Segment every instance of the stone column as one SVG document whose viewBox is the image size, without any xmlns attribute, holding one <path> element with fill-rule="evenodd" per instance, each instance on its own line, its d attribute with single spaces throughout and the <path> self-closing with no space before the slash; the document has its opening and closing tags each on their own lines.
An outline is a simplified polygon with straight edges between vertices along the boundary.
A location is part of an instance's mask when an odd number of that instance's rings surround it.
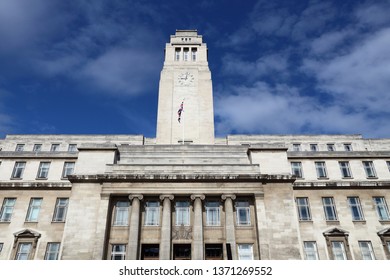
<svg viewBox="0 0 390 280">
<path fill-rule="evenodd" d="M 193 234 L 192 251 L 192 259 L 195 260 L 203 260 L 204 258 L 204 252 L 203 235 L 202 202 L 205 198 L 206 197 L 202 194 L 199 194 L 195 195 L 191 195 L 191 200 L 194 200 L 194 215 Z"/>
<path fill-rule="evenodd" d="M 131 211 L 129 229 L 129 236 L 127 254 L 126 259 L 131 260 L 136 260 L 138 255 L 139 239 L 140 216 L 140 202 L 143 198 L 143 195 L 137 194 L 132 194 L 134 195 L 129 195 L 129 200 L 132 201 L 131 206 Z"/>
<path fill-rule="evenodd" d="M 233 194 L 224 194 L 220 197 L 225 201 L 225 220 L 226 240 L 226 244 L 230 244 L 231 251 L 232 257 L 233 260 L 237 260 L 237 252 L 236 243 L 235 230 L 234 219 L 233 206 L 233 202 L 236 198 L 237 197 Z"/>
<path fill-rule="evenodd" d="M 172 195 L 160 195 L 160 200 L 164 201 L 163 202 L 162 222 L 161 227 L 161 238 L 159 256 L 160 260 L 170 260 L 171 258 L 171 219 L 172 215 L 171 208 L 171 202 L 174 198 L 174 196 Z"/>
</svg>

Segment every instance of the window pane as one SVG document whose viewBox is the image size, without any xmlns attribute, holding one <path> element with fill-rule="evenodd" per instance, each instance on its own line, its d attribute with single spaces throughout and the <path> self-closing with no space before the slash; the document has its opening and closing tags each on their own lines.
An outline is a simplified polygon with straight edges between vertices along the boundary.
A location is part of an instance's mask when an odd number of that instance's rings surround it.
<svg viewBox="0 0 390 280">
<path fill-rule="evenodd" d="M 359 245 L 362 255 L 362 259 L 365 260 L 371 260 L 375 259 L 374 254 L 372 248 L 371 242 L 367 241 L 359 241 Z"/>
<path fill-rule="evenodd" d="M 23 175 L 24 167 L 25 169 L 26 162 L 16 162 L 14 168 L 12 175 L 12 178 L 16 178 L 21 179 Z"/>
<path fill-rule="evenodd" d="M 40 210 L 40 207 L 42 202 L 42 198 L 32 198 L 30 201 L 30 203 L 26 219 L 26 221 L 31 222 L 37 222 Z"/>
<path fill-rule="evenodd" d="M 322 199 L 326 220 L 330 221 L 334 221 L 337 220 L 336 211 L 334 202 L 333 197 L 323 197 Z"/>
<path fill-rule="evenodd" d="M 160 215 L 159 202 L 155 201 L 149 201 L 151 202 L 146 202 L 145 213 L 145 225 L 159 225 Z"/>
<path fill-rule="evenodd" d="M 32 244 L 30 243 L 19 243 L 18 249 L 15 258 L 17 260 L 27 260 L 29 259 L 29 255 L 32 247 Z"/>
<path fill-rule="evenodd" d="M 115 206 L 114 226 L 126 226 L 128 225 L 129 207 L 129 202 L 127 201 L 118 201 Z"/>
<path fill-rule="evenodd" d="M 219 202 L 217 202 L 207 201 L 205 206 L 206 210 L 206 225 L 211 226 L 219 226 L 220 224 L 220 211 Z"/>
<path fill-rule="evenodd" d="M 301 162 L 291 162 L 292 174 L 293 175 L 297 177 L 298 178 L 302 178 L 303 176 Z"/>
<path fill-rule="evenodd" d="M 298 212 L 299 216 L 299 220 L 311 220 L 310 210 L 309 207 L 308 198 L 298 198 L 296 199 Z"/>
<path fill-rule="evenodd" d="M 317 260 L 318 258 L 317 248 L 316 243 L 315 241 L 304 241 L 304 247 L 305 259 L 308 260 Z"/>
<path fill-rule="evenodd" d="M 241 260 L 253 260 L 253 245 L 251 244 L 238 244 L 238 259 Z"/>
<path fill-rule="evenodd" d="M 360 203 L 360 201 L 358 197 L 348 197 L 348 203 L 350 207 L 352 215 L 352 219 L 356 221 L 360 220 L 364 220 L 362 209 Z"/>
<path fill-rule="evenodd" d="M 11 218 L 13 210 L 16 200 L 16 198 L 4 198 L 4 199 L 0 214 L 0 221 L 3 222 L 7 222 L 11 220 Z"/>
<path fill-rule="evenodd" d="M 50 162 L 41 162 L 39 166 L 38 175 L 37 173 L 37 178 L 44 179 L 48 177 L 49 168 L 50 166 Z"/>
<path fill-rule="evenodd" d="M 60 245 L 60 243 L 48 243 L 47 245 L 45 257 L 45 260 L 58 260 Z"/>
<path fill-rule="evenodd" d="M 68 198 L 58 198 L 56 202 L 55 210 L 53 218 L 53 221 L 58 222 L 64 222 L 65 220 L 67 210 L 68 202 Z"/>
<path fill-rule="evenodd" d="M 122 244 L 118 244 L 116 245 L 112 245 L 111 260 L 125 260 L 126 249 L 126 245 Z"/>
<path fill-rule="evenodd" d="M 350 172 L 349 162 L 339 162 L 339 164 L 341 172 L 343 178 L 348 178 L 352 177 L 351 170 Z"/>
<path fill-rule="evenodd" d="M 340 241 L 333 241 L 331 242 L 332 246 L 332 250 L 334 258 L 334 260 L 345 260 L 347 259 L 346 256 L 344 244 L 344 242 Z"/>
<path fill-rule="evenodd" d="M 378 215 L 380 221 L 381 220 L 385 221 L 390 220 L 390 217 L 388 208 L 384 197 L 375 197 L 373 198 Z"/>
<path fill-rule="evenodd" d="M 64 165 L 62 177 L 65 178 L 67 178 L 68 175 L 72 175 L 74 172 L 75 163 L 73 162 L 65 162 Z"/>
<path fill-rule="evenodd" d="M 326 178 L 327 176 L 325 164 L 325 162 L 315 162 L 315 165 L 318 179 L 319 178 Z"/>
</svg>

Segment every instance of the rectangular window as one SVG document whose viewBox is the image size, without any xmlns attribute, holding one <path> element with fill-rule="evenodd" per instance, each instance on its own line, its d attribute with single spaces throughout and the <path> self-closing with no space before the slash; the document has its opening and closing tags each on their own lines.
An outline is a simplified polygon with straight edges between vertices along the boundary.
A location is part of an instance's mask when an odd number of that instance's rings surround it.
<svg viewBox="0 0 390 280">
<path fill-rule="evenodd" d="M 0 254 L 2 252 L 3 246 L 4 243 L 0 243 Z"/>
<path fill-rule="evenodd" d="M 213 201 L 208 201 L 205 203 L 206 215 L 206 225 L 209 226 L 219 226 L 220 224 L 220 206 L 219 202 Z"/>
<path fill-rule="evenodd" d="M 191 244 L 173 244 L 173 259 L 176 260 L 191 260 Z"/>
<path fill-rule="evenodd" d="M 223 260 L 223 248 L 222 244 L 205 244 L 205 259 L 208 260 Z"/>
<path fill-rule="evenodd" d="M 388 241 L 386 242 L 387 246 L 387 248 L 389 255 L 390 253 L 390 241 Z"/>
<path fill-rule="evenodd" d="M 111 258 L 111 260 L 125 260 L 126 250 L 126 245 L 122 244 L 115 244 L 117 245 L 112 245 Z"/>
<path fill-rule="evenodd" d="M 30 254 L 32 247 L 32 243 L 19 243 L 17 251 L 15 256 L 15 260 L 28 260 L 30 256 Z"/>
<path fill-rule="evenodd" d="M 364 168 L 367 178 L 375 178 L 377 177 L 376 174 L 373 162 L 371 161 L 363 161 L 363 164 Z"/>
<path fill-rule="evenodd" d="M 39 166 L 38 172 L 37 174 L 37 178 L 40 179 L 46 179 L 48 178 L 48 174 L 50 166 L 50 162 L 41 162 Z"/>
<path fill-rule="evenodd" d="M 253 245 L 251 244 L 238 244 L 238 259 L 241 260 L 253 260 Z"/>
<path fill-rule="evenodd" d="M 42 148 L 42 144 L 34 144 L 33 148 L 33 152 L 37 152 L 41 151 Z"/>
<path fill-rule="evenodd" d="M 317 174 L 317 177 L 320 178 L 327 178 L 327 175 L 325 162 L 315 162 L 315 166 Z"/>
<path fill-rule="evenodd" d="M 335 147 L 334 144 L 327 144 L 327 150 L 330 151 L 335 151 Z"/>
<path fill-rule="evenodd" d="M 77 148 L 77 144 L 69 144 L 68 148 L 68 152 L 77 152 L 78 151 Z"/>
<path fill-rule="evenodd" d="M 364 260 L 374 260 L 375 258 L 371 242 L 369 241 L 358 241 L 361 252 L 363 261 Z"/>
<path fill-rule="evenodd" d="M 126 226 L 128 225 L 129 211 L 129 205 L 130 205 L 129 201 L 119 201 L 115 203 L 114 220 L 113 226 Z"/>
<path fill-rule="evenodd" d="M 180 59 L 180 55 L 181 49 L 179 48 L 175 48 L 175 61 L 179 61 Z"/>
<path fill-rule="evenodd" d="M 316 144 L 310 144 L 310 150 L 313 151 L 318 151 L 318 145 Z"/>
<path fill-rule="evenodd" d="M 69 198 L 57 198 L 54 212 L 53 221 L 54 222 L 63 222 L 65 221 L 68 205 Z"/>
<path fill-rule="evenodd" d="M 352 151 L 352 145 L 350 144 L 344 144 L 344 150 L 350 152 L 348 151 Z"/>
<path fill-rule="evenodd" d="M 390 161 L 385 162 L 387 163 L 388 170 L 390 173 Z"/>
<path fill-rule="evenodd" d="M 196 61 L 197 57 L 197 48 L 193 48 L 192 47 L 191 52 L 192 61 Z"/>
<path fill-rule="evenodd" d="M 315 241 L 304 241 L 304 248 L 305 260 L 317 260 L 319 259 L 317 250 L 317 246 Z"/>
<path fill-rule="evenodd" d="M 47 260 L 58 260 L 59 256 L 60 247 L 60 243 L 59 243 L 49 242 L 51 243 L 47 243 L 47 245 L 44 259 Z"/>
<path fill-rule="evenodd" d="M 183 56 L 183 60 L 186 61 L 190 60 L 189 59 L 189 49 L 188 48 L 184 48 Z"/>
<path fill-rule="evenodd" d="M 360 221 L 364 220 L 363 212 L 361 207 L 360 200 L 358 197 L 348 197 L 348 203 L 351 210 L 352 217 L 353 221 Z"/>
<path fill-rule="evenodd" d="M 21 152 L 24 151 L 24 146 L 26 145 L 22 144 L 17 144 L 16 147 L 15 151 L 17 152 Z"/>
<path fill-rule="evenodd" d="M 50 151 L 54 152 L 59 150 L 60 146 L 60 144 L 52 144 L 51 147 Z"/>
<path fill-rule="evenodd" d="M 145 225 L 148 226 L 157 226 L 159 225 L 160 215 L 160 203 L 157 201 L 147 201 L 145 205 Z"/>
<path fill-rule="evenodd" d="M 388 221 L 390 220 L 390 216 L 386 201 L 384 197 L 373 197 L 374 202 L 375 206 L 379 219 L 379 220 L 384 221 Z"/>
<path fill-rule="evenodd" d="M 293 144 L 293 151 L 301 151 L 301 144 Z"/>
<path fill-rule="evenodd" d="M 350 169 L 349 162 L 347 161 L 342 161 L 338 163 L 340 164 L 339 165 L 341 172 L 341 174 L 343 178 L 351 178 L 352 176 L 352 174 Z"/>
<path fill-rule="evenodd" d="M 0 222 L 7 222 L 11 221 L 11 219 L 15 203 L 16 202 L 16 198 L 4 198 L 4 199 L 0 214 Z"/>
<path fill-rule="evenodd" d="M 15 179 L 22 179 L 23 174 L 26 164 L 26 162 L 15 162 L 15 165 L 12 174 L 12 178 Z"/>
<path fill-rule="evenodd" d="M 335 260 L 346 260 L 347 258 L 344 243 L 343 241 L 332 241 L 331 244 L 332 248 L 333 258 Z"/>
<path fill-rule="evenodd" d="M 301 162 L 291 162 L 292 174 L 293 175 L 297 177 L 298 178 L 303 178 L 303 175 Z"/>
<path fill-rule="evenodd" d="M 142 244 L 141 255 L 141 260 L 159 260 L 159 244 Z"/>
<path fill-rule="evenodd" d="M 190 225 L 190 208 L 189 210 L 190 205 L 189 202 L 185 201 L 177 201 L 175 205 L 176 217 L 176 225 L 180 226 L 181 225 L 187 226 Z"/>
<path fill-rule="evenodd" d="M 27 214 L 26 221 L 27 222 L 37 222 L 43 198 L 31 198 Z"/>
<path fill-rule="evenodd" d="M 247 201 L 238 201 L 235 203 L 236 209 L 237 226 L 238 225 L 249 225 L 251 224 L 250 217 L 250 209 L 249 202 Z"/>
<path fill-rule="evenodd" d="M 74 174 L 75 162 L 65 162 L 64 165 L 62 174 L 62 178 L 67 178 L 69 174 L 70 175 Z"/>
<path fill-rule="evenodd" d="M 296 198 L 297 208 L 300 222 L 301 221 L 306 221 L 311 220 L 311 216 L 310 211 L 308 198 L 306 197 L 298 197 L 300 198 Z"/>
<path fill-rule="evenodd" d="M 336 208 L 335 206 L 333 197 L 323 197 L 322 199 L 324 211 L 325 213 L 325 217 L 327 221 L 337 221 Z"/>
</svg>

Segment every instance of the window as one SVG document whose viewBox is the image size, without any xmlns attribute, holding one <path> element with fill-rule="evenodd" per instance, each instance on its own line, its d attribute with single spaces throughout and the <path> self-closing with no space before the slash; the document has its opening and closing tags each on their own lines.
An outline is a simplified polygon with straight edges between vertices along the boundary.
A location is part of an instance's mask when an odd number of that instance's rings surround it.
<svg viewBox="0 0 390 280">
<path fill-rule="evenodd" d="M 301 221 L 306 221 L 311 220 L 311 216 L 310 211 L 308 199 L 307 197 L 299 197 L 301 198 L 296 198 L 297 208 L 300 222 Z"/>
<path fill-rule="evenodd" d="M 303 175 L 301 162 L 291 162 L 292 174 L 293 175 L 297 177 L 298 178 L 303 178 Z"/>
<path fill-rule="evenodd" d="M 249 202 L 247 201 L 238 201 L 234 204 L 236 205 L 237 225 L 249 225 L 251 224 L 250 219 L 250 211 Z"/>
<path fill-rule="evenodd" d="M 192 47 L 191 52 L 192 61 L 196 61 L 197 55 L 197 48 L 193 48 Z"/>
<path fill-rule="evenodd" d="M 2 251 L 3 247 L 3 243 L 0 243 L 0 254 Z"/>
<path fill-rule="evenodd" d="M 344 144 L 344 150 L 347 151 L 352 151 L 352 145 L 350 144 Z"/>
<path fill-rule="evenodd" d="M 141 255 L 141 260 L 159 260 L 159 244 L 142 244 Z"/>
<path fill-rule="evenodd" d="M 330 151 L 335 151 L 335 147 L 334 144 L 327 144 L 327 150 Z"/>
<path fill-rule="evenodd" d="M 189 59 L 189 49 L 188 48 L 184 48 L 183 59 L 184 61 L 188 61 Z"/>
<path fill-rule="evenodd" d="M 179 48 L 175 48 L 175 61 L 179 61 L 180 59 L 180 55 L 181 49 Z"/>
<path fill-rule="evenodd" d="M 21 152 L 24 151 L 24 146 L 26 145 L 22 144 L 17 144 L 16 147 L 15 151 L 17 152 Z"/>
<path fill-rule="evenodd" d="M 208 201 L 205 203 L 206 215 L 206 225 L 209 226 L 219 226 L 220 224 L 220 206 L 219 202 L 213 201 Z"/>
<path fill-rule="evenodd" d="M 26 221 L 27 222 L 37 222 L 43 198 L 31 198 L 27 214 Z"/>
<path fill-rule="evenodd" d="M 315 241 L 304 241 L 304 250 L 305 260 L 316 260 L 320 259 L 318 257 L 317 246 Z"/>
<path fill-rule="evenodd" d="M 188 226 L 190 223 L 190 217 L 189 206 L 190 206 L 189 202 L 185 201 L 177 201 L 175 205 L 176 217 L 176 225 L 181 225 Z"/>
<path fill-rule="evenodd" d="M 160 203 L 157 201 L 147 201 L 145 205 L 145 225 L 148 226 L 155 226 L 159 225 L 160 215 Z"/>
<path fill-rule="evenodd" d="M 325 162 L 315 162 L 315 165 L 318 179 L 319 178 L 327 178 L 327 175 Z"/>
<path fill-rule="evenodd" d="M 8 222 L 10 221 L 12 216 L 13 210 L 16 200 L 16 198 L 4 198 L 4 199 L 0 214 L 0 222 Z"/>
<path fill-rule="evenodd" d="M 241 260 L 253 260 L 253 245 L 251 244 L 238 244 L 238 259 Z"/>
<path fill-rule="evenodd" d="M 22 242 L 24 243 L 19 243 L 17 251 L 15 256 L 15 260 L 27 260 L 30 258 L 30 254 L 32 247 L 32 243 L 26 243 Z"/>
<path fill-rule="evenodd" d="M 293 151 L 301 151 L 301 144 L 293 144 Z"/>
<path fill-rule="evenodd" d="M 343 162 L 339 162 L 340 170 L 341 170 L 341 174 L 343 178 L 352 178 L 352 174 L 350 169 L 349 162 L 345 161 L 341 161 Z"/>
<path fill-rule="evenodd" d="M 223 249 L 222 244 L 205 244 L 205 259 L 208 260 L 223 260 Z"/>
<path fill-rule="evenodd" d="M 386 242 L 388 254 L 390 254 L 390 241 L 388 241 Z"/>
<path fill-rule="evenodd" d="M 373 162 L 371 161 L 363 161 L 363 164 L 364 168 L 367 178 L 375 178 L 377 177 L 376 174 Z"/>
<path fill-rule="evenodd" d="M 385 162 L 387 163 L 387 166 L 390 173 L 390 161 Z"/>
<path fill-rule="evenodd" d="M 68 148 L 68 152 L 77 152 L 78 151 L 77 148 L 77 144 L 69 144 Z"/>
<path fill-rule="evenodd" d="M 191 260 L 191 244 L 173 244 L 173 259 L 176 260 Z"/>
<path fill-rule="evenodd" d="M 310 150 L 313 151 L 318 151 L 318 145 L 316 144 L 310 144 Z"/>
<path fill-rule="evenodd" d="M 39 166 L 37 177 L 39 179 L 46 179 L 48 178 L 48 174 L 50 166 L 50 162 L 41 162 Z"/>
<path fill-rule="evenodd" d="M 117 245 L 112 245 L 111 258 L 111 260 L 125 260 L 126 250 L 126 245 L 122 244 L 115 244 Z"/>
<path fill-rule="evenodd" d="M 68 198 L 57 198 L 54 212 L 53 221 L 54 222 L 64 222 L 66 217 L 67 210 L 68 204 Z"/>
<path fill-rule="evenodd" d="M 47 243 L 46 251 L 44 259 L 47 260 L 58 260 L 59 257 L 60 243 L 55 243 L 49 242 L 51 243 Z"/>
<path fill-rule="evenodd" d="M 324 211 L 325 213 L 325 217 L 327 221 L 337 221 L 336 209 L 335 206 L 333 197 L 323 197 L 322 199 Z"/>
<path fill-rule="evenodd" d="M 348 203 L 351 210 L 352 217 L 353 221 L 360 221 L 364 220 L 363 214 L 359 198 L 357 197 L 348 197 Z"/>
<path fill-rule="evenodd" d="M 369 241 L 358 241 L 361 252 L 363 261 L 364 260 L 374 260 L 375 258 L 371 242 Z"/>
<path fill-rule="evenodd" d="M 34 144 L 33 148 L 33 152 L 37 152 L 41 151 L 42 148 L 42 144 Z"/>
<path fill-rule="evenodd" d="M 60 144 L 52 144 L 51 147 L 50 151 L 54 152 L 59 150 Z"/>
<path fill-rule="evenodd" d="M 390 220 L 389 210 L 388 209 L 385 198 L 383 197 L 373 197 L 374 202 L 375 206 L 379 219 L 379 220 L 383 221 L 387 221 Z"/>
<path fill-rule="evenodd" d="M 26 164 L 26 162 L 15 162 L 15 164 L 12 175 L 12 179 L 22 179 L 23 174 Z"/>
<path fill-rule="evenodd" d="M 66 178 L 69 176 L 67 175 L 72 175 L 74 173 L 75 163 L 76 162 L 65 162 L 64 165 L 62 174 L 62 178 Z"/>
<path fill-rule="evenodd" d="M 333 255 L 333 259 L 336 260 L 346 260 L 347 258 L 347 256 L 345 250 L 345 246 L 343 241 L 331 241 L 331 246 Z"/>
<path fill-rule="evenodd" d="M 113 225 L 116 226 L 126 226 L 128 225 L 129 209 L 129 201 L 117 201 L 115 205 L 114 217 L 114 221 Z"/>
</svg>

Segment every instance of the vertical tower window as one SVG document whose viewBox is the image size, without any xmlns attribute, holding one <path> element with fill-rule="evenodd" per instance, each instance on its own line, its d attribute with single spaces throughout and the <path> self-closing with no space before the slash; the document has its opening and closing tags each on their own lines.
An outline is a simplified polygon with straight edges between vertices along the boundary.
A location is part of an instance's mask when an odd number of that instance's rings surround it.
<svg viewBox="0 0 390 280">
<path fill-rule="evenodd" d="M 183 53 L 183 59 L 184 61 L 188 61 L 189 59 L 189 48 L 184 48 Z"/>
<path fill-rule="evenodd" d="M 325 217 L 327 221 L 335 221 L 337 220 L 336 209 L 333 197 L 323 197 L 322 199 L 324 211 L 325 213 Z"/>
<path fill-rule="evenodd" d="M 180 60 L 180 56 L 181 50 L 180 48 L 175 48 L 175 61 L 179 61 Z"/>
<path fill-rule="evenodd" d="M 145 205 L 145 225 L 150 226 L 155 226 L 159 225 L 160 213 L 160 206 L 158 201 L 147 201 Z"/>
<path fill-rule="evenodd" d="M 192 61 L 196 61 L 197 59 L 197 48 L 192 48 L 191 51 L 191 57 Z"/>
<path fill-rule="evenodd" d="M 177 201 L 175 205 L 176 217 L 176 225 L 180 226 L 181 225 L 188 226 L 190 223 L 190 213 L 189 209 L 190 205 L 189 202 L 185 201 Z"/>
<path fill-rule="evenodd" d="M 307 197 L 298 197 L 300 198 L 296 198 L 297 207 L 299 219 L 301 221 L 306 221 L 311 220 L 311 216 L 310 211 L 309 202 Z"/>
<path fill-rule="evenodd" d="M 374 166 L 373 161 L 363 161 L 363 164 L 364 168 L 367 178 L 376 178 L 376 174 Z"/>
<path fill-rule="evenodd" d="M 206 225 L 211 226 L 219 226 L 220 224 L 220 207 L 219 202 L 213 201 L 208 201 L 205 203 L 206 215 Z"/>
<path fill-rule="evenodd" d="M 304 249 L 305 259 L 308 260 L 316 260 L 320 259 L 318 257 L 317 246 L 315 241 L 304 241 Z"/>
<path fill-rule="evenodd" d="M 315 162 L 315 165 L 318 179 L 319 178 L 327 178 L 327 175 L 325 162 Z"/>
<path fill-rule="evenodd" d="M 0 222 L 8 222 L 11 220 L 12 214 L 16 200 L 16 198 L 4 198 L 4 199 L 0 214 Z"/>
<path fill-rule="evenodd" d="M 30 202 L 26 219 L 27 222 L 37 222 L 43 198 L 31 198 Z"/>
<path fill-rule="evenodd" d="M 355 221 L 360 221 L 364 220 L 363 212 L 362 209 L 359 198 L 357 197 L 348 197 L 348 203 L 351 210 L 352 218 Z"/>
</svg>

